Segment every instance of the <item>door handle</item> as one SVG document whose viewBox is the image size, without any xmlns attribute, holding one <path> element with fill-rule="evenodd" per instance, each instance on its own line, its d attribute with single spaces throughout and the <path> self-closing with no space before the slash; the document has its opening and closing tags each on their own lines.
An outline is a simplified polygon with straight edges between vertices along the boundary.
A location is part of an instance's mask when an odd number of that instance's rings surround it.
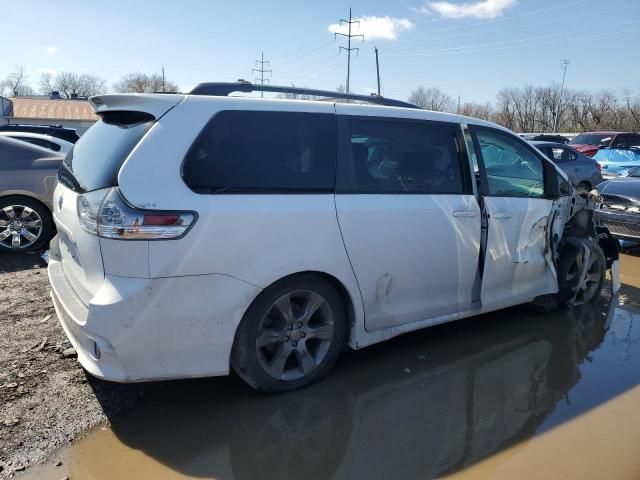
<svg viewBox="0 0 640 480">
<path fill-rule="evenodd" d="M 513 216 L 509 213 L 505 212 L 499 212 L 492 214 L 492 216 L 495 219 L 509 219 Z"/>
<path fill-rule="evenodd" d="M 473 211 L 466 211 L 462 210 L 464 211 L 454 211 L 453 214 L 454 217 L 475 217 L 475 212 Z"/>
</svg>

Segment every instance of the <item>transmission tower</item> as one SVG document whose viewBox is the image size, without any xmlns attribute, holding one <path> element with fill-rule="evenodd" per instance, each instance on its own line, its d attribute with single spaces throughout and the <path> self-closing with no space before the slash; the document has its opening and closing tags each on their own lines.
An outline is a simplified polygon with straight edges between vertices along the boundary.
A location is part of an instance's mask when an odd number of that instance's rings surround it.
<svg viewBox="0 0 640 480">
<path fill-rule="evenodd" d="M 272 70 L 268 69 L 265 69 L 265 65 L 270 67 L 270 62 L 264 60 L 264 55 L 261 51 L 261 60 L 255 60 L 256 67 L 259 63 L 260 67 L 258 68 L 253 68 L 251 73 L 256 72 L 260 73 L 260 77 L 255 79 L 256 83 L 258 80 L 263 87 L 265 82 L 269 82 L 269 79 L 264 77 L 265 73 L 272 74 Z M 264 92 L 261 90 L 261 97 L 264 97 Z"/>
<path fill-rule="evenodd" d="M 334 34 L 334 38 L 338 35 L 342 36 L 347 38 L 348 43 L 347 47 L 340 46 L 339 51 L 345 50 L 348 56 L 347 67 L 346 94 L 350 93 L 350 60 L 351 52 L 354 51 L 358 52 L 360 48 L 351 48 L 351 38 L 361 37 L 364 41 L 364 35 L 354 35 L 351 33 L 353 24 L 358 24 L 361 22 L 352 20 L 352 13 L 350 7 L 349 14 L 349 20 L 340 19 L 340 25 L 347 24 L 348 26 L 348 32 L 347 34 L 336 32 Z"/>
</svg>

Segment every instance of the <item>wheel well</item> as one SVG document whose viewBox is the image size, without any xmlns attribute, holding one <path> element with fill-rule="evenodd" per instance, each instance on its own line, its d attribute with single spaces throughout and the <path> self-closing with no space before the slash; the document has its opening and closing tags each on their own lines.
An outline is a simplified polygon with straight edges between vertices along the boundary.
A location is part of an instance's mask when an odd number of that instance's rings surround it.
<svg viewBox="0 0 640 480">
<path fill-rule="evenodd" d="M 284 280 L 299 276 L 309 275 L 322 278 L 332 285 L 338 293 L 342 301 L 345 311 L 347 322 L 347 345 L 349 341 L 349 336 L 351 332 L 351 328 L 355 322 L 355 310 L 351 297 L 343 283 L 335 277 L 325 272 L 315 271 L 302 271 L 300 272 L 294 273 L 281 278 L 273 282 L 262 290 L 263 291 Z"/>
<path fill-rule="evenodd" d="M 590 191 L 593 187 L 589 181 L 583 181 L 579 183 L 578 186 L 583 185 L 585 185 Z"/>
<path fill-rule="evenodd" d="M 7 199 L 11 199 L 13 198 L 17 199 L 24 198 L 29 200 L 30 201 L 37 203 L 45 209 L 49 214 L 52 218 L 52 213 L 50 209 L 47 205 L 37 198 L 32 196 L 20 194 L 9 194 L 11 195 L 0 196 L 0 201 L 3 201 Z"/>
</svg>

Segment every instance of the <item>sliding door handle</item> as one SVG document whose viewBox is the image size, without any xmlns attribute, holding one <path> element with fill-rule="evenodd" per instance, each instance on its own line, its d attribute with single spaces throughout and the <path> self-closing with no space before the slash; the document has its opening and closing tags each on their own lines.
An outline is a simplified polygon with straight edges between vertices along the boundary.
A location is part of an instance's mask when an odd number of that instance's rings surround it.
<svg viewBox="0 0 640 480">
<path fill-rule="evenodd" d="M 494 219 L 509 219 L 513 216 L 510 213 L 506 212 L 498 212 L 491 215 Z"/>
</svg>

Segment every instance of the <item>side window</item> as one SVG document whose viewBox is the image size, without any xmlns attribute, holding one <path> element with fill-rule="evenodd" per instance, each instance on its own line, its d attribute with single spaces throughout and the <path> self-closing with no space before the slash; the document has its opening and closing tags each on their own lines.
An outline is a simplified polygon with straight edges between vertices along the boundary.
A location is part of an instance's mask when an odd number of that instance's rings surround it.
<svg viewBox="0 0 640 480">
<path fill-rule="evenodd" d="M 30 143 L 39 146 L 49 149 L 53 151 L 60 151 L 60 147 L 59 145 L 44 139 L 25 137 L 10 137 L 13 138 Z"/>
<path fill-rule="evenodd" d="M 424 122 L 387 120 L 379 119 L 349 119 L 348 124 L 350 148 L 346 156 L 349 160 L 347 179 L 340 178 L 340 191 L 359 193 L 403 193 L 426 194 L 458 194 L 464 191 L 464 185 L 460 159 L 456 141 L 456 128 L 452 125 L 439 124 Z"/>
<path fill-rule="evenodd" d="M 625 135 L 619 135 L 617 136 L 616 136 L 611 145 L 612 146 L 614 147 L 625 148 L 629 146 L 628 137 Z"/>
<path fill-rule="evenodd" d="M 197 138 L 187 154 L 183 164 L 183 179 L 190 188 L 199 193 L 234 192 L 269 192 L 277 191 L 306 192 L 329 191 L 334 189 L 336 157 L 336 115 L 291 112 L 241 111 L 222 111 L 214 116 Z"/>
<path fill-rule="evenodd" d="M 640 147 L 640 135 L 632 135 L 628 136 L 628 142 L 630 147 Z"/>
<path fill-rule="evenodd" d="M 567 148 L 559 147 L 552 147 L 553 154 L 553 158 L 555 161 L 560 163 L 573 161 L 576 160 L 577 156 L 573 151 Z"/>
<path fill-rule="evenodd" d="M 544 174 L 543 161 L 517 139 L 512 138 L 508 135 L 497 131 L 482 129 L 476 129 L 476 134 L 487 178 L 486 192 L 492 196 L 517 197 L 544 197 Z"/>
</svg>

